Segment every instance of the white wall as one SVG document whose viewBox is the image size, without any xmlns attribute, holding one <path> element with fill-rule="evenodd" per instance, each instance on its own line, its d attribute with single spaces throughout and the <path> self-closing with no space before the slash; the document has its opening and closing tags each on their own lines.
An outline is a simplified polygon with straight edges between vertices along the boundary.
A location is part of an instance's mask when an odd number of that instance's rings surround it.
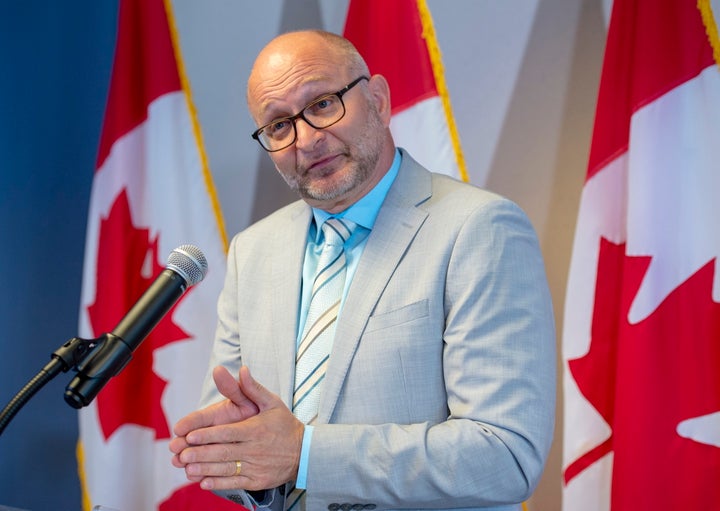
<svg viewBox="0 0 720 511">
<path fill-rule="evenodd" d="M 610 0 L 428 0 L 443 56 L 448 87 L 471 181 L 503 194 L 518 202 L 528 213 L 539 234 L 546 261 L 560 334 L 566 280 L 579 197 L 584 178 L 609 11 Z M 184 58 L 205 140 L 205 145 L 230 235 L 292 198 L 267 158 L 249 135 L 255 128 L 245 108 L 245 83 L 254 57 L 265 43 L 282 30 L 316 27 L 341 33 L 348 0 L 271 0 L 255 1 L 225 0 L 173 0 Z M 529 505 L 532 510 L 560 510 L 561 492 L 560 448 L 562 435 L 560 385 L 558 385 L 558 418 L 555 442 L 544 478 Z"/>
</svg>

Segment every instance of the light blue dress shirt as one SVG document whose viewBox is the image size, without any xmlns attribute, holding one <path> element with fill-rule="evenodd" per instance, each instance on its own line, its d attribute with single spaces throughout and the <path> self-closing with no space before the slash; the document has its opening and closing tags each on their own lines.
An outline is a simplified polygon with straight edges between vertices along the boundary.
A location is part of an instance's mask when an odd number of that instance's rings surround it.
<svg viewBox="0 0 720 511">
<path fill-rule="evenodd" d="M 314 221 L 310 224 L 303 268 L 301 301 L 299 315 L 298 344 L 304 327 L 309 307 L 313 282 L 324 239 L 321 228 L 324 222 L 330 217 L 346 218 L 356 223 L 358 227 L 345 243 L 347 266 L 346 280 L 341 303 L 340 316 L 348 290 L 366 243 L 382 204 L 398 173 L 402 157 L 400 152 L 396 149 L 393 163 L 386 174 L 371 191 L 347 209 L 339 213 L 333 215 L 321 209 L 313 208 Z M 303 440 L 296 487 L 302 489 L 306 489 L 309 452 L 312 437 L 313 427 L 306 425 Z"/>
</svg>

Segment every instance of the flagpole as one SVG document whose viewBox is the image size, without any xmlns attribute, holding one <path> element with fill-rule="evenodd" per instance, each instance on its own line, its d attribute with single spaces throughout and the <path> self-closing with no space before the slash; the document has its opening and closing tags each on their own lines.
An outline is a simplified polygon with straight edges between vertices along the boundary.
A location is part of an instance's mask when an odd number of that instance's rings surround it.
<svg viewBox="0 0 720 511">
<path fill-rule="evenodd" d="M 463 181 L 469 182 L 469 177 L 467 171 L 458 131 L 456 125 L 451 105 L 450 98 L 444 75 L 444 67 L 442 61 L 442 55 L 437 40 L 431 13 L 427 5 L 425 0 L 416 0 L 422 26 L 422 36 L 426 43 L 430 59 L 437 90 L 442 102 L 453 147 L 457 163 L 460 176 Z"/>
</svg>

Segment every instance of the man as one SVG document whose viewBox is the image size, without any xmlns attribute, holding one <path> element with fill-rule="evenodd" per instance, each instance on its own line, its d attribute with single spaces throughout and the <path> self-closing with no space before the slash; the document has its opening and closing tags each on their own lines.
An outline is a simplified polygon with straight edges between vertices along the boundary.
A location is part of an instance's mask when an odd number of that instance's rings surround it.
<svg viewBox="0 0 720 511">
<path fill-rule="evenodd" d="M 364 61 L 347 40 L 318 30 L 281 34 L 260 52 L 249 77 L 247 96 L 250 113 L 260 128 L 252 135 L 266 149 L 284 179 L 302 198 L 238 234 L 231 245 L 225 286 L 219 301 L 219 321 L 211 363 L 214 369 L 204 388 L 204 408 L 178 421 L 171 445 L 174 466 L 184 468 L 189 479 L 249 507 L 325 509 L 515 509 L 531 494 L 541 474 L 553 434 L 555 382 L 555 338 L 551 304 L 537 241 L 529 221 L 517 206 L 498 196 L 424 169 L 405 152 L 395 148 L 390 131 L 390 90 L 382 75 L 371 76 Z M 313 290 L 314 275 L 325 267 L 321 250 L 334 231 L 340 234 L 341 255 L 335 257 L 326 285 Z M 333 312 L 317 312 L 316 301 L 337 275 L 345 275 Z M 305 369 L 304 354 L 326 341 L 324 363 Z M 303 386 L 307 374 L 316 376 L 316 385 Z M 331 319 L 316 329 L 315 316 Z"/>
</svg>

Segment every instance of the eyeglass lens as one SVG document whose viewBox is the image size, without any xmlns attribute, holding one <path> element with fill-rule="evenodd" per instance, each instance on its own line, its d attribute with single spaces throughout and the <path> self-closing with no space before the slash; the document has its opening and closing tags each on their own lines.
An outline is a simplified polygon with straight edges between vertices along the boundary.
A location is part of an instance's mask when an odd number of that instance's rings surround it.
<svg viewBox="0 0 720 511">
<path fill-rule="evenodd" d="M 328 127 L 341 119 L 345 112 L 342 100 L 335 94 L 331 94 L 316 100 L 304 108 L 298 116 L 302 118 L 315 129 L 322 129 Z M 295 133 L 295 126 L 292 118 L 286 118 L 277 121 L 266 126 L 259 135 L 264 145 L 270 149 L 280 148 L 285 145 L 289 145 L 294 141 Z"/>
</svg>

